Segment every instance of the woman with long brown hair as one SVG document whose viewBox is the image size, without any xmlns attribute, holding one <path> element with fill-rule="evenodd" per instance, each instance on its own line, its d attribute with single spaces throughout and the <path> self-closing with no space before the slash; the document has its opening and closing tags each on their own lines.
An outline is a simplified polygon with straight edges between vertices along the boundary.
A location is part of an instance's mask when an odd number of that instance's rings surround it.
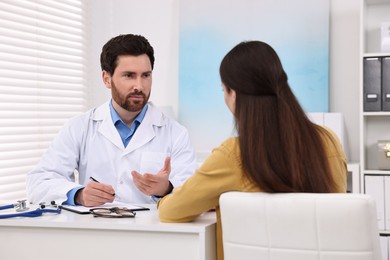
<svg viewBox="0 0 390 260">
<path fill-rule="evenodd" d="M 228 139 L 216 148 L 194 175 L 181 186 L 159 201 L 158 206 L 160 220 L 164 222 L 184 222 L 191 221 L 203 212 L 216 208 L 218 220 L 218 259 L 223 259 L 221 229 L 219 211 L 219 195 L 228 191 L 300 192 L 323 193 L 346 192 L 346 158 L 339 141 L 333 132 L 310 122 L 290 88 L 287 77 L 277 54 L 269 44 L 258 41 L 250 41 L 237 44 L 223 59 L 220 66 L 220 73 L 226 104 L 234 116 L 238 136 Z"/>
</svg>

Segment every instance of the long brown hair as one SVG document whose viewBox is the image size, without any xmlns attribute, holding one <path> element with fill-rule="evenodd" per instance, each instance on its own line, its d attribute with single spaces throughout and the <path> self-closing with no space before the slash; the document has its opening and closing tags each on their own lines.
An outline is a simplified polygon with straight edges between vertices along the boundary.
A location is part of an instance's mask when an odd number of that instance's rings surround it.
<svg viewBox="0 0 390 260">
<path fill-rule="evenodd" d="M 237 129 L 243 169 L 247 176 L 252 180 L 263 190 L 269 192 L 333 192 L 335 185 L 330 170 L 318 127 L 309 120 L 289 87 L 287 76 L 276 52 L 266 43 L 258 41 L 241 42 L 231 50 L 223 59 L 220 66 L 220 72 L 221 80 L 229 93 L 232 88 L 236 93 L 234 117 L 236 129 Z"/>
</svg>

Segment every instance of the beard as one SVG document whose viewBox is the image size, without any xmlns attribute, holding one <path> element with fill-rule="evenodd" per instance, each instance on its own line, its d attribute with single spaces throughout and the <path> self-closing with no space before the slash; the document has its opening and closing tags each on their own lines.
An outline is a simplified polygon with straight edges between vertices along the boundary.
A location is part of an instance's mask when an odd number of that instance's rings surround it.
<svg viewBox="0 0 390 260">
<path fill-rule="evenodd" d="M 141 91 L 135 90 L 135 91 L 125 96 L 120 93 L 116 87 L 116 86 L 112 80 L 111 85 L 111 91 L 113 100 L 121 107 L 126 110 L 130 112 L 137 112 L 142 110 L 142 109 L 147 103 L 149 99 L 150 95 L 150 92 L 147 96 Z M 130 98 L 133 96 L 142 97 L 142 99 L 138 100 L 134 100 Z"/>
</svg>

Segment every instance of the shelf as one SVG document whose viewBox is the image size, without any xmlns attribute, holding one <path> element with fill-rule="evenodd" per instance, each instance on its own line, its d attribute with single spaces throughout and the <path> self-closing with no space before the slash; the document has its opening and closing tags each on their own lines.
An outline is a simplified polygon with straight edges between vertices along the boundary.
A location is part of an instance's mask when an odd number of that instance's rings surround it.
<svg viewBox="0 0 390 260">
<path fill-rule="evenodd" d="M 386 230 L 381 230 L 379 231 L 380 235 L 390 235 L 390 231 Z"/>
<path fill-rule="evenodd" d="M 366 0 L 366 4 L 372 5 L 381 4 L 386 4 L 390 3 L 390 0 Z"/>
<path fill-rule="evenodd" d="M 383 140 L 390 140 L 390 111 L 364 111 L 364 96 L 365 90 L 372 91 L 366 93 L 377 93 L 378 84 L 382 84 L 376 77 L 382 77 L 382 73 L 375 70 L 376 74 L 366 74 L 367 78 L 364 78 L 364 66 L 366 58 L 385 57 L 390 57 L 390 51 L 382 51 L 382 42 L 381 29 L 383 22 L 390 21 L 390 0 L 362 0 L 360 31 L 361 35 L 360 42 L 360 72 L 359 76 L 360 106 L 360 140 L 359 144 L 360 150 L 360 192 L 371 195 L 376 200 L 377 206 L 377 215 L 379 232 L 381 236 L 390 236 L 390 222 L 386 219 L 390 218 L 390 202 L 385 198 L 390 191 L 390 170 L 380 170 L 379 167 L 385 167 L 382 156 L 385 156 L 378 146 L 378 141 Z M 368 84 L 366 90 L 363 85 L 371 79 L 374 85 Z M 379 99 L 382 103 L 382 90 L 379 90 Z M 389 107 L 380 105 L 386 109 Z M 375 91 L 369 87 L 375 88 Z"/>
<path fill-rule="evenodd" d="M 365 53 L 363 54 L 363 58 L 378 57 L 385 57 L 390 56 L 390 52 L 377 52 L 373 53 Z"/>
<path fill-rule="evenodd" d="M 363 116 L 390 116 L 390 111 L 379 111 L 377 112 L 363 112 Z"/>
<path fill-rule="evenodd" d="M 363 173 L 365 175 L 390 175 L 390 170 L 364 170 Z"/>
<path fill-rule="evenodd" d="M 363 8 L 363 19 L 362 23 L 363 43 L 362 53 L 363 57 L 371 57 L 378 56 L 382 57 L 384 56 L 388 56 L 389 52 L 381 52 L 381 25 L 382 23 L 390 20 L 390 0 L 364 0 L 365 4 Z"/>
<path fill-rule="evenodd" d="M 361 171 L 362 175 L 390 175 L 390 171 L 384 171 L 378 170 L 378 155 L 377 140 L 390 140 L 390 111 L 364 111 L 363 95 L 364 91 L 363 82 L 364 82 L 363 73 L 363 63 L 365 58 L 381 57 L 390 57 L 390 52 L 381 52 L 381 26 L 383 22 L 390 21 L 390 0 L 362 0 L 361 13 L 361 50 L 360 54 L 361 60 L 360 91 L 361 98 L 360 119 L 360 165 L 362 169 L 367 169 Z M 361 180 L 361 183 L 364 187 L 364 180 Z"/>
</svg>

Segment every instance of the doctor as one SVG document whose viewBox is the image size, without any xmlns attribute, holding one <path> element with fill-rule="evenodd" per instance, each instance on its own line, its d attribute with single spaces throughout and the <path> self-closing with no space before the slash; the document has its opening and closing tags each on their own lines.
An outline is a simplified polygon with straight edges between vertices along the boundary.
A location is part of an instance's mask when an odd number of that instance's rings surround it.
<svg viewBox="0 0 390 260">
<path fill-rule="evenodd" d="M 29 201 L 35 203 L 54 201 L 59 204 L 95 206 L 116 200 L 128 203 L 153 203 L 158 198 L 171 192 L 173 188 L 182 184 L 196 169 L 196 158 L 187 131 L 182 125 L 163 114 L 152 104 L 148 102 L 151 91 L 154 56 L 153 48 L 143 36 L 128 34 L 114 37 L 103 46 L 101 57 L 102 78 L 106 87 L 111 90 L 112 99 L 104 104 L 70 120 L 59 133 L 38 164 L 27 176 L 27 192 Z M 75 182 L 77 172 L 79 183 Z"/>
</svg>

